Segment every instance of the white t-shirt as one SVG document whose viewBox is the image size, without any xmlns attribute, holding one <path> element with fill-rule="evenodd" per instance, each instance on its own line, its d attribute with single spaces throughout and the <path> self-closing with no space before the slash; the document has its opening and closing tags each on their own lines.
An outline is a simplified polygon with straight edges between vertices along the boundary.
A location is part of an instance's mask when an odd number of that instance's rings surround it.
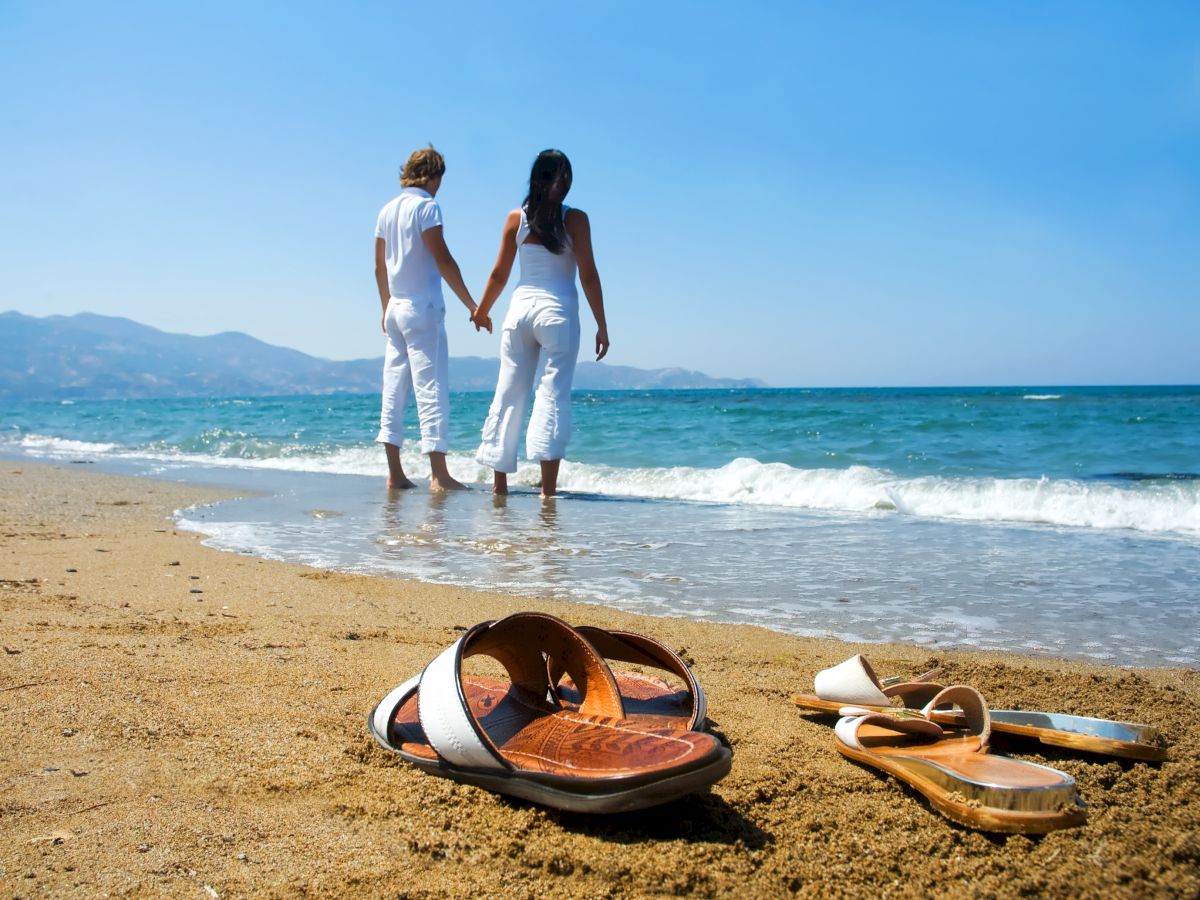
<svg viewBox="0 0 1200 900">
<path fill-rule="evenodd" d="M 405 187 L 399 195 L 383 207 L 378 216 L 375 236 L 384 240 L 390 295 L 395 298 L 442 302 L 441 278 L 435 259 L 424 244 L 420 234 L 426 230 L 443 224 L 440 208 L 431 195 L 418 187 Z"/>
</svg>

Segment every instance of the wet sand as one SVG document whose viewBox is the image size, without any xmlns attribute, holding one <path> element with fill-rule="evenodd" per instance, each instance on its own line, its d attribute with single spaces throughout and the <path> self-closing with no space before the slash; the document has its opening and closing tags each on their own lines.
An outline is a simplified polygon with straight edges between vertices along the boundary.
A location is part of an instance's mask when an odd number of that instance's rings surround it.
<svg viewBox="0 0 1200 900">
<path fill-rule="evenodd" d="M 1125 670 L 1004 654 L 956 652 L 802 639 L 754 628 L 641 617 L 595 607 L 324 571 L 214 551 L 171 526 L 172 509 L 221 497 L 215 490 L 0 460 L 0 892 L 5 896 L 163 894 L 188 897 L 262 895 L 605 897 L 674 894 L 755 896 L 910 895 L 1196 896 L 1200 891 L 1200 672 L 1179 670 Z M 690 659 L 707 693 L 712 726 L 735 748 L 733 772 L 710 793 L 642 812 L 606 817 L 555 812 L 422 774 L 377 747 L 365 733 L 365 715 L 386 691 L 420 669 L 468 625 L 523 609 L 541 609 L 575 622 L 653 633 Z M 835 753 L 829 720 L 803 715 L 788 699 L 810 688 L 813 672 L 862 650 L 881 673 L 916 673 L 941 664 L 944 681 L 975 684 L 995 707 L 1040 708 L 1158 725 L 1172 747 L 1170 761 L 1159 765 L 1112 760 L 1027 744 L 1004 744 L 1011 755 L 1059 767 L 1074 776 L 1090 813 L 1087 826 L 1039 837 L 989 835 L 954 825 L 906 788 Z"/>
</svg>

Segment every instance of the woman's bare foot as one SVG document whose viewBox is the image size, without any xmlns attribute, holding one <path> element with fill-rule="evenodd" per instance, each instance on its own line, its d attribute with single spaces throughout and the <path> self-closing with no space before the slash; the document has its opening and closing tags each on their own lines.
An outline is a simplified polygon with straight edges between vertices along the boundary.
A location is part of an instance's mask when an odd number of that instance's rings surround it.
<svg viewBox="0 0 1200 900">
<path fill-rule="evenodd" d="M 499 471 L 494 471 L 493 493 L 497 495 L 508 495 L 507 474 Z"/>
<path fill-rule="evenodd" d="M 463 490 L 469 490 L 469 487 L 447 475 L 443 478 L 432 477 L 430 483 L 430 490 L 436 492 L 443 492 Z"/>
<path fill-rule="evenodd" d="M 402 477 L 402 480 L 397 481 L 390 477 L 388 478 L 387 485 L 388 490 L 401 490 L 415 488 L 415 483 L 410 480 L 406 477 Z"/>
<path fill-rule="evenodd" d="M 554 460 L 544 460 L 540 462 L 541 472 L 541 496 L 544 498 L 554 497 L 557 493 L 557 483 L 561 459 Z"/>
</svg>

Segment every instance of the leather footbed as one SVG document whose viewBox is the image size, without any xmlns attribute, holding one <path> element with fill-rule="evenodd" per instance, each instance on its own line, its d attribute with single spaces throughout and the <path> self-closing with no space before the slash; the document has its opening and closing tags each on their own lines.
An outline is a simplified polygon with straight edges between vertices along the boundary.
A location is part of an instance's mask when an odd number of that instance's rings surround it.
<svg viewBox="0 0 1200 900">
<path fill-rule="evenodd" d="M 651 721 L 586 716 L 573 709 L 551 709 L 514 684 L 489 679 L 462 676 L 462 690 L 471 713 L 503 757 L 522 776 L 553 785 L 556 789 L 584 793 L 596 788 L 630 787 L 661 778 L 665 773 L 678 774 L 710 766 L 730 753 L 709 734 L 682 730 L 676 721 L 660 725 Z M 389 729 L 389 738 L 398 752 L 413 762 L 441 765 L 421 726 L 416 691 L 398 710 Z"/>
<path fill-rule="evenodd" d="M 613 673 L 621 695 L 627 718 L 646 725 L 677 726 L 688 721 L 692 713 L 692 699 L 687 689 L 674 687 L 661 678 L 634 672 L 622 671 Z M 555 687 L 564 705 L 578 708 L 581 701 L 579 692 L 568 676 Z"/>
</svg>

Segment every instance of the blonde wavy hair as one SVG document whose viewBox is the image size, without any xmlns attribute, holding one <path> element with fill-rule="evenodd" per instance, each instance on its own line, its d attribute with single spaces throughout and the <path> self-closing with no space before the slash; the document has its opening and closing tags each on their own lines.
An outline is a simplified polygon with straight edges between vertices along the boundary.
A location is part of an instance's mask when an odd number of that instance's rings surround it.
<svg viewBox="0 0 1200 900">
<path fill-rule="evenodd" d="M 430 145 L 413 152 L 405 163 L 401 172 L 400 182 L 403 187 L 420 186 L 444 174 L 446 167 L 444 157 Z"/>
</svg>

